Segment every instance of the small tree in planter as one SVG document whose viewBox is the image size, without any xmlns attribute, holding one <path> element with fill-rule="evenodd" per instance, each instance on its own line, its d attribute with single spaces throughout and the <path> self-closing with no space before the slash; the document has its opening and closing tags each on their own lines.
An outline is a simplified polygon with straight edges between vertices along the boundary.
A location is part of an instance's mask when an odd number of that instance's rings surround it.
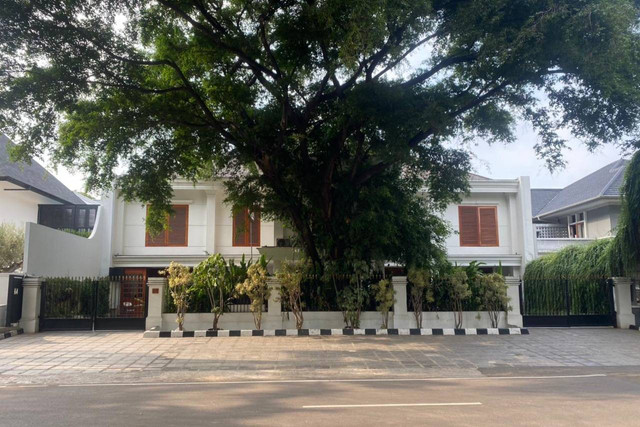
<svg viewBox="0 0 640 427">
<path fill-rule="evenodd" d="M 178 330 L 183 331 L 184 316 L 188 307 L 189 291 L 192 286 L 193 282 L 192 274 L 187 266 L 175 262 L 171 262 L 169 267 L 165 270 L 161 271 L 160 274 L 167 275 L 170 294 L 176 307 Z"/>
<path fill-rule="evenodd" d="M 285 260 L 281 265 L 281 269 L 277 274 L 280 284 L 280 301 L 285 301 L 290 309 L 296 321 L 296 328 L 301 329 L 304 321 L 303 312 L 303 304 L 301 300 L 302 293 L 301 284 L 304 278 L 309 269 L 309 263 L 305 261 L 289 261 Z"/>
<path fill-rule="evenodd" d="M 500 316 L 502 312 L 509 309 L 509 303 L 510 299 L 507 294 L 508 287 L 503 276 L 497 273 L 492 273 L 490 274 L 486 274 L 479 277 L 479 286 L 481 305 L 483 309 L 488 311 L 492 327 L 497 328 L 499 324 Z"/>
<path fill-rule="evenodd" d="M 395 302 L 395 292 L 390 281 L 391 280 L 384 279 L 373 285 L 373 289 L 375 293 L 375 299 L 377 303 L 377 310 L 381 312 L 382 316 L 382 322 L 381 329 L 388 329 L 388 322 L 389 312 Z"/>
<path fill-rule="evenodd" d="M 409 296 L 411 300 L 417 329 L 422 327 L 423 309 L 423 301 L 430 303 L 434 303 L 434 293 L 429 272 L 427 270 L 419 268 L 410 268 L 408 272 L 408 281 L 412 284 Z"/>
<path fill-rule="evenodd" d="M 461 328 L 463 323 L 463 302 L 471 296 L 471 292 L 469 288 L 467 273 L 461 269 L 455 268 L 451 273 L 448 279 L 449 285 L 449 295 L 453 306 L 455 321 L 455 328 Z"/>
<path fill-rule="evenodd" d="M 233 296 L 234 292 L 234 282 L 231 281 L 230 272 L 224 259 L 220 254 L 215 254 L 198 264 L 193 271 L 193 279 L 194 285 L 193 290 L 200 290 L 206 292 L 211 305 L 211 311 L 214 315 L 212 330 L 218 330 L 218 323 L 225 310 L 226 305 Z"/>
<path fill-rule="evenodd" d="M 247 277 L 244 281 L 236 285 L 236 291 L 241 295 L 245 295 L 249 297 L 251 301 L 250 308 L 254 318 L 254 322 L 256 329 L 260 330 L 264 303 L 270 297 L 270 290 L 267 281 L 267 262 L 264 256 L 261 256 L 258 262 L 250 265 L 247 271 Z"/>
</svg>

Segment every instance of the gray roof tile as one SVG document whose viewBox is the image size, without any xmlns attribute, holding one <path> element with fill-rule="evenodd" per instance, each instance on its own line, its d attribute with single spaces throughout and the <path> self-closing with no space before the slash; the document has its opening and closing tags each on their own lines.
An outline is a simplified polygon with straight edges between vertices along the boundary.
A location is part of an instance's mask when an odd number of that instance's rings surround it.
<svg viewBox="0 0 640 427">
<path fill-rule="evenodd" d="M 533 215 L 540 216 L 574 205 L 599 197 L 606 196 L 619 196 L 625 170 L 629 162 L 627 159 L 620 159 L 590 174 L 562 189 L 541 208 Z M 532 205 L 534 197 L 540 197 L 539 195 L 533 196 L 539 189 L 532 189 Z"/>
<path fill-rule="evenodd" d="M 37 162 L 32 160 L 31 164 L 21 163 L 15 163 L 10 160 L 8 150 L 14 144 L 4 135 L 0 135 L 0 180 L 10 181 L 18 185 L 31 188 L 33 191 L 63 203 L 74 204 L 85 204 L 84 201 L 69 189 Z"/>
</svg>

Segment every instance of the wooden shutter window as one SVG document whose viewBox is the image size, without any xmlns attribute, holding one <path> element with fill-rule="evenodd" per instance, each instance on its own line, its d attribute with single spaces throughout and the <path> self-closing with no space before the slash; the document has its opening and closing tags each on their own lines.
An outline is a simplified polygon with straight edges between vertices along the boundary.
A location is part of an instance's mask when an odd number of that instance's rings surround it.
<svg viewBox="0 0 640 427">
<path fill-rule="evenodd" d="M 248 207 L 234 211 L 233 216 L 233 246 L 260 246 L 260 211 L 253 212 L 253 221 L 251 218 Z"/>
<path fill-rule="evenodd" d="M 479 246 L 480 240 L 478 211 L 476 207 L 464 206 L 459 206 L 459 211 L 460 245 L 463 246 Z"/>
<path fill-rule="evenodd" d="M 478 207 L 476 206 L 459 206 L 459 220 L 460 246 L 480 246 L 495 247 L 499 246 L 497 215 L 497 207 L 493 206 Z"/>
<path fill-rule="evenodd" d="M 188 221 L 189 205 L 172 205 L 173 213 L 168 219 L 168 229 L 161 232 L 157 235 L 152 237 L 147 231 L 145 245 L 149 247 L 176 246 L 188 246 Z M 148 206 L 147 208 L 147 215 L 148 213 Z"/>
</svg>

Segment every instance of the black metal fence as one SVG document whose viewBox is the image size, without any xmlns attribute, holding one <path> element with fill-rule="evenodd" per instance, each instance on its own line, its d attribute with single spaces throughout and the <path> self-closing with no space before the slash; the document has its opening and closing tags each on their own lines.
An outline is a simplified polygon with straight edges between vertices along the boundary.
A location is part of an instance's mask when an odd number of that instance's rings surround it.
<svg viewBox="0 0 640 427">
<path fill-rule="evenodd" d="M 146 306 L 147 300 L 145 280 L 143 276 L 119 276 L 115 277 L 91 278 L 49 278 L 44 281 L 41 288 L 40 330 L 114 330 L 127 329 L 144 330 L 146 314 Z"/>
<path fill-rule="evenodd" d="M 305 277 L 301 285 L 302 294 L 301 299 L 304 311 L 342 311 L 343 299 L 345 290 L 350 289 L 347 292 L 357 293 L 358 283 L 362 294 L 362 311 L 376 311 L 377 306 L 373 285 L 385 278 L 381 273 L 368 276 L 340 275 L 334 275 L 330 277 L 322 277 L 318 275 L 310 275 Z M 287 301 L 282 301 L 282 312 L 291 311 L 288 306 Z M 392 278 L 386 277 L 389 281 Z"/>
<path fill-rule="evenodd" d="M 613 284 L 611 279 L 599 277 L 572 277 L 570 278 L 551 278 L 528 280 L 523 283 L 523 305 L 522 309 L 525 326 L 615 326 L 615 311 L 613 297 Z"/>
</svg>

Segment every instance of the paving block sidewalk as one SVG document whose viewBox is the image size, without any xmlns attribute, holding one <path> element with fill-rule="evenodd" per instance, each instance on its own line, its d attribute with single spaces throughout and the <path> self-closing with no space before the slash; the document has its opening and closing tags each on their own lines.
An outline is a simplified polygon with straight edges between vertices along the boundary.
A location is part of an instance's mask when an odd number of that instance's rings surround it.
<svg viewBox="0 0 640 427">
<path fill-rule="evenodd" d="M 340 375 L 344 377 L 415 376 L 464 376 L 481 375 L 482 370 L 494 368 L 573 367 L 640 366 L 640 335 L 637 331 L 612 329 L 531 329 L 530 335 L 456 336 L 355 336 L 265 337 L 257 340 L 251 337 L 143 339 L 141 332 L 49 333 L 17 336 L 0 342 L 0 384 L 120 381 L 128 380 L 143 381 L 155 378 L 178 380 L 257 378 L 304 378 Z"/>
</svg>

